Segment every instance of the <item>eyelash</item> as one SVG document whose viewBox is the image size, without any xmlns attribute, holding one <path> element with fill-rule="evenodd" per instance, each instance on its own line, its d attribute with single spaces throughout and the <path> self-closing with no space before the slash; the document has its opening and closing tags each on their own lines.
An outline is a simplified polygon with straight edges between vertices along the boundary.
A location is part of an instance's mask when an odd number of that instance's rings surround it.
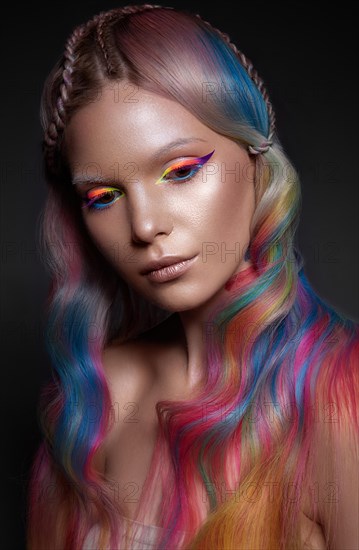
<svg viewBox="0 0 359 550">
<path fill-rule="evenodd" d="M 82 200 L 83 204 L 82 208 L 88 208 L 93 211 L 103 210 L 108 208 L 112 206 L 124 193 L 115 188 L 108 188 L 104 188 L 103 192 L 95 198 L 89 199 L 85 198 Z M 164 180 L 162 181 L 167 181 L 182 182 L 187 181 L 193 178 L 199 171 L 205 163 L 200 164 L 188 164 L 174 169 L 167 173 Z M 95 203 L 100 199 L 108 196 L 112 193 L 119 193 L 119 196 L 118 196 L 108 204 L 100 205 Z M 168 176 L 174 172 L 178 172 L 182 170 L 190 170 L 190 173 L 184 177 L 168 178 Z M 163 176 L 157 181 L 161 182 Z"/>
<path fill-rule="evenodd" d="M 114 204 L 123 194 L 122 192 L 114 188 L 104 188 L 103 192 L 101 193 L 95 198 L 88 199 L 84 198 L 82 201 L 83 203 L 82 208 L 88 208 L 91 210 L 102 210 L 108 208 Z M 96 204 L 96 200 L 97 201 L 102 198 L 112 194 L 117 193 L 120 195 L 110 202 L 110 203 L 103 205 Z"/>
</svg>

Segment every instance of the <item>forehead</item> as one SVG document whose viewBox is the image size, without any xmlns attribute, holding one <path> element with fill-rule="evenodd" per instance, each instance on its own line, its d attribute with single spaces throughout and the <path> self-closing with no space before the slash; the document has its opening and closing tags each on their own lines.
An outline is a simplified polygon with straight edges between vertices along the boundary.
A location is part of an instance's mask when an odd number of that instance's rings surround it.
<svg viewBox="0 0 359 550">
<path fill-rule="evenodd" d="M 65 131 L 66 151 L 70 164 L 104 161 L 119 156 L 129 162 L 132 159 L 141 160 L 142 155 L 146 158 L 171 142 L 188 139 L 194 137 L 209 142 L 213 141 L 218 135 L 202 123 L 190 112 L 177 102 L 137 87 L 128 83 L 115 82 L 104 86 L 98 99 L 78 110 L 73 116 Z"/>
</svg>

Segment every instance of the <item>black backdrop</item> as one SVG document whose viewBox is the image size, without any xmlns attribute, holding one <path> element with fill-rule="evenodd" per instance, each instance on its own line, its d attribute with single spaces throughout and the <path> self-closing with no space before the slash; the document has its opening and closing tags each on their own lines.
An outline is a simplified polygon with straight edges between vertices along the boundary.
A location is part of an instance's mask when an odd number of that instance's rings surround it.
<svg viewBox="0 0 359 550">
<path fill-rule="evenodd" d="M 228 2 L 222 1 L 212 5 L 198 0 L 194 2 L 168 2 L 170 6 L 190 8 L 227 33 L 237 45 L 251 60 L 265 82 L 276 112 L 278 133 L 285 149 L 299 173 L 302 181 L 303 203 L 298 241 L 305 260 L 306 273 L 317 292 L 343 314 L 357 321 L 359 317 L 358 282 L 358 173 L 357 50 L 355 20 L 352 6 L 347 2 L 319 5 L 301 2 L 286 3 L 284 8 L 276 2 L 239 2 L 236 9 Z M 130 3 L 91 1 L 74 3 L 63 2 L 31 2 L 26 7 L 10 2 L 2 12 L 1 53 L 1 104 L 3 108 L 0 157 L 1 197 L 1 306 L 2 366 L 1 370 L 2 442 L 2 524 L 0 534 L 0 547 L 6 549 L 25 548 L 25 497 L 29 466 L 40 438 L 36 414 L 36 405 L 40 387 L 49 375 L 50 369 L 42 338 L 42 315 L 48 282 L 37 251 L 37 220 L 45 197 L 40 158 L 41 131 L 38 113 L 41 88 L 45 77 L 62 51 L 65 40 L 73 27 L 99 11 Z"/>
</svg>

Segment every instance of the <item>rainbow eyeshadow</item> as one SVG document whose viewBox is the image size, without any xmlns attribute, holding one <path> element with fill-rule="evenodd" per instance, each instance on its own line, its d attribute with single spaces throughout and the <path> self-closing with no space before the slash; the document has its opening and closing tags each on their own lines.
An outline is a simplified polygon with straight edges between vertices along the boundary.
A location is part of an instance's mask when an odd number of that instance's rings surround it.
<svg viewBox="0 0 359 550">
<path fill-rule="evenodd" d="M 91 207 L 94 202 L 101 197 L 114 192 L 121 193 L 118 189 L 111 187 L 103 187 L 99 189 L 90 190 L 87 194 L 86 200 L 87 199 L 88 199 L 86 203 L 82 206 L 82 208 Z M 108 204 L 113 204 L 121 195 L 120 195 L 110 203 Z M 106 204 L 103 204 L 102 207 L 106 207 Z"/>
<path fill-rule="evenodd" d="M 194 173 L 198 171 L 211 157 L 215 151 L 214 149 L 212 152 L 202 157 L 197 158 L 193 159 L 186 159 L 174 164 L 170 166 L 165 170 L 161 176 L 155 183 L 158 184 L 163 183 L 164 179 L 169 173 L 173 171 L 177 171 L 186 168 L 193 168 Z M 180 177 L 170 178 L 176 181 L 186 180 L 193 176 L 192 171 L 190 174 L 184 177 Z"/>
<path fill-rule="evenodd" d="M 192 178 L 203 166 L 211 157 L 215 151 L 214 149 L 212 152 L 202 157 L 191 159 L 182 160 L 168 167 L 161 176 L 155 183 L 157 184 L 164 183 L 167 181 L 183 182 Z M 101 188 L 90 190 L 87 194 L 82 208 L 88 208 L 100 210 L 110 206 L 116 202 L 120 198 L 125 194 L 118 189 L 111 187 L 101 187 Z M 108 202 L 100 204 L 95 204 L 98 199 L 107 195 L 116 194 L 117 192 L 117 196 Z M 183 175 L 178 175 L 165 180 L 166 176 L 172 172 L 176 172 L 182 169 L 187 169 L 188 173 Z"/>
</svg>

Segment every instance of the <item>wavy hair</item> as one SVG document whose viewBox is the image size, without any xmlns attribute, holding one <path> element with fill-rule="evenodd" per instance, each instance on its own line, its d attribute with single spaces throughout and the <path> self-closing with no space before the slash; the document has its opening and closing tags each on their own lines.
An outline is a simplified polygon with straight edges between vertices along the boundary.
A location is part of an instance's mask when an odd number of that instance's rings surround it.
<svg viewBox="0 0 359 550">
<path fill-rule="evenodd" d="M 105 11 L 75 29 L 45 83 L 41 103 L 41 119 L 44 132 L 43 153 L 48 192 L 41 228 L 42 251 L 52 278 L 47 305 L 47 346 L 52 366 L 52 381 L 42 389 L 38 415 L 43 436 L 30 473 L 27 536 L 29 550 L 81 549 L 95 523 L 96 548 L 121 548 L 122 536 L 132 537 L 123 522 L 122 510 L 109 479 L 95 469 L 94 458 L 113 422 L 110 395 L 102 363 L 102 350 L 117 336 L 124 342 L 166 319 L 170 313 L 147 302 L 128 286 L 96 248 L 87 233 L 71 183 L 65 148 L 66 126 L 76 110 L 97 100 L 105 83 L 125 82 L 177 101 L 208 127 L 256 153 L 255 201 L 248 252 L 252 265 L 227 281 L 227 299 L 214 311 L 206 327 L 206 383 L 187 401 L 160 401 L 155 405 L 160 428 L 136 518 L 142 521 L 159 487 L 165 487 L 160 504 L 157 548 L 223 549 L 262 548 L 300 549 L 299 514 L 303 490 L 309 486 L 312 449 L 317 426 L 313 419 L 313 406 L 336 403 L 339 420 L 358 432 L 358 369 L 354 367 L 354 357 L 358 355 L 358 326 L 335 311 L 314 292 L 304 273 L 302 258 L 294 243 L 301 207 L 300 182 L 276 135 L 274 112 L 265 87 L 249 59 L 223 34 L 198 15 L 165 7 L 145 4 Z"/>
</svg>

